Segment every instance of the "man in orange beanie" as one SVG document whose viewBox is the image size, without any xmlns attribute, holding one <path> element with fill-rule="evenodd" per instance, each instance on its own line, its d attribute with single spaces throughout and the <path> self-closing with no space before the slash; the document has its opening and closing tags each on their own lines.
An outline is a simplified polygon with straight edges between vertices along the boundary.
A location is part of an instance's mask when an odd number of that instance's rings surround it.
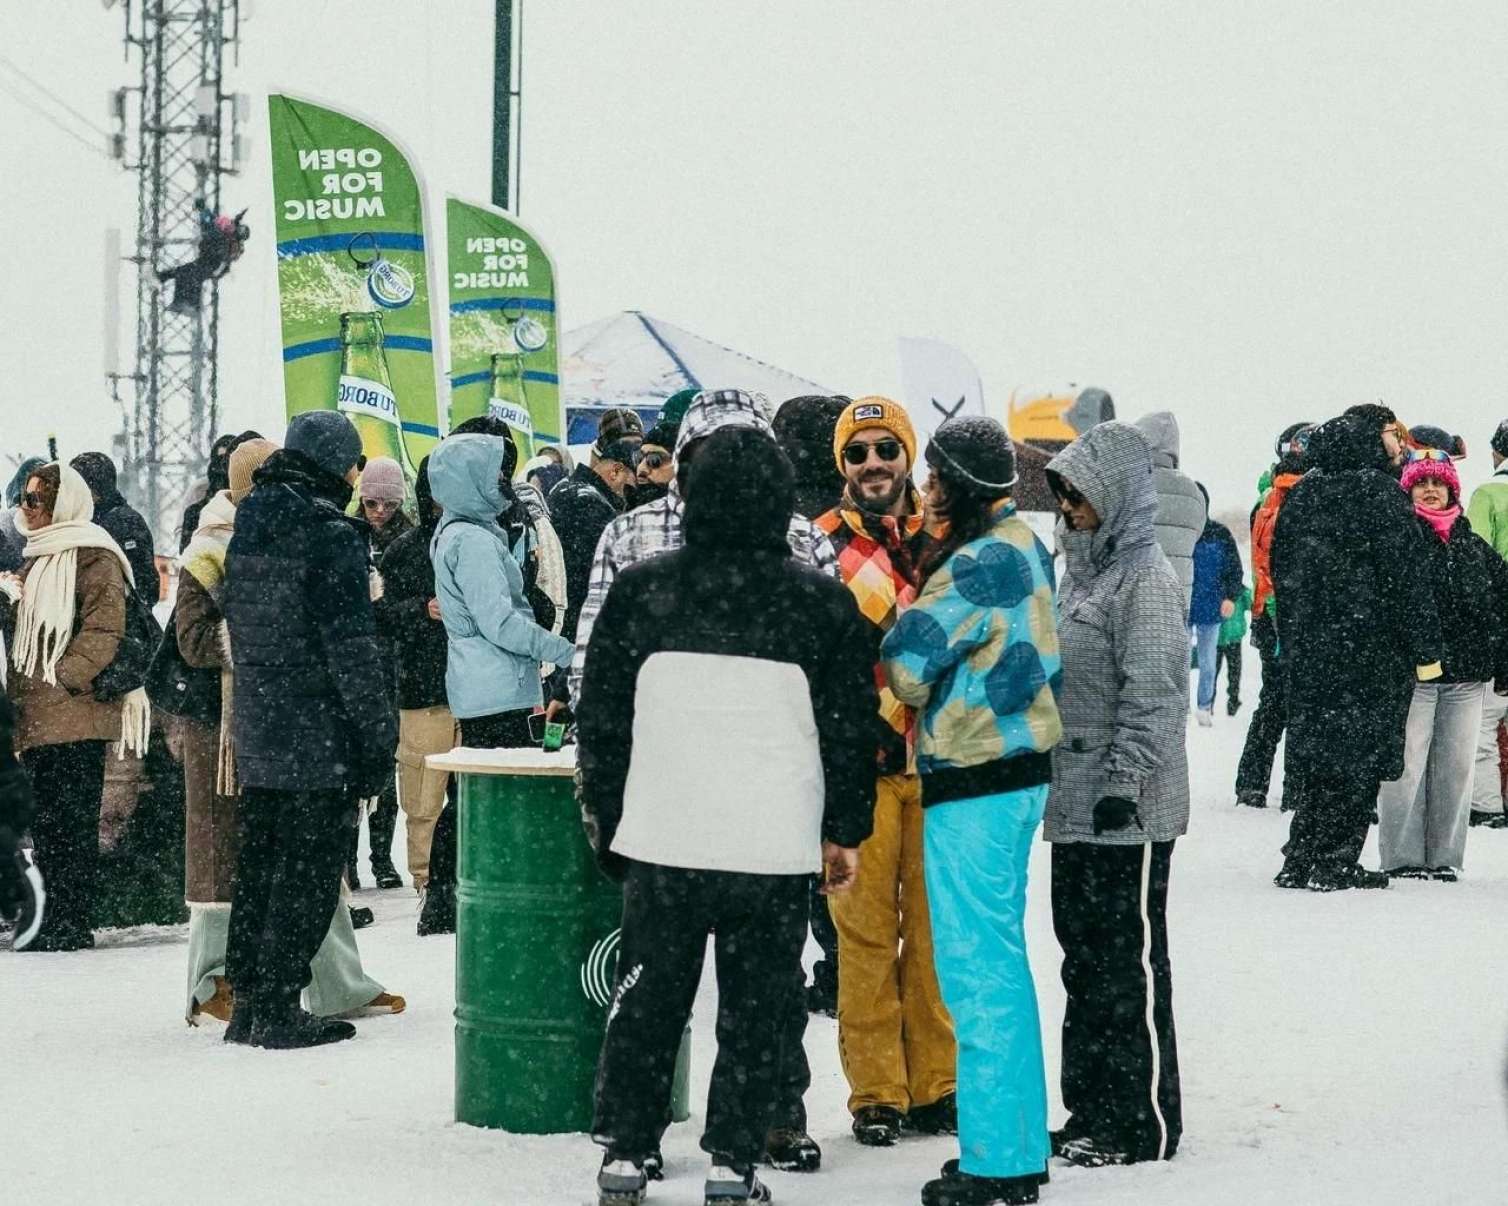
<svg viewBox="0 0 1508 1206">
<path fill-rule="evenodd" d="M 842 577 L 869 623 L 874 642 L 882 737 L 877 752 L 878 780 L 873 833 L 861 847 L 862 873 L 849 895 L 828 897 L 839 938 L 838 1012 L 840 1053 L 851 1091 L 849 1103 L 856 1140 L 871 1147 L 896 1143 L 903 1125 L 925 1133 L 956 1133 L 956 1044 L 936 978 L 923 867 L 923 832 L 920 781 L 915 772 L 914 714 L 891 694 L 879 666 L 879 644 L 902 610 L 917 597 L 917 566 L 931 538 L 924 529 L 921 501 L 909 475 L 916 456 L 916 435 L 903 405 L 872 395 L 846 405 L 835 428 L 833 452 L 846 485 L 840 504 L 814 521 L 833 543 Z"/>
</svg>

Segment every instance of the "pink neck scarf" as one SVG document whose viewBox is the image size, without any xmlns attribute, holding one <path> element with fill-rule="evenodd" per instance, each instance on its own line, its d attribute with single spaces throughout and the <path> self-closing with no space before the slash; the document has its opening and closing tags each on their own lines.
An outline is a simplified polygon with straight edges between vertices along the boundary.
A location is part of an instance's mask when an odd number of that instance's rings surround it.
<svg viewBox="0 0 1508 1206">
<path fill-rule="evenodd" d="M 1415 503 L 1414 508 L 1417 514 L 1430 524 L 1442 541 L 1448 542 L 1451 530 L 1462 512 L 1459 503 L 1442 510 Z"/>
</svg>

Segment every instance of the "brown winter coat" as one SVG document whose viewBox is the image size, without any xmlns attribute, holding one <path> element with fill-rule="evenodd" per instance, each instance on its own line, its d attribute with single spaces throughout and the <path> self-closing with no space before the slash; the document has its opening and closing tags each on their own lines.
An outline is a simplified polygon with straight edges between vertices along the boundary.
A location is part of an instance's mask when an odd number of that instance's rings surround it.
<svg viewBox="0 0 1508 1206">
<path fill-rule="evenodd" d="M 238 799 L 215 792 L 220 739 L 218 726 L 185 720 L 182 724 L 186 803 L 185 844 L 185 899 L 191 903 L 231 903 L 237 848 Z M 193 668 L 219 670 L 223 665 L 223 616 L 209 592 L 188 573 L 180 575 L 175 610 L 176 637 L 183 660 Z"/>
<path fill-rule="evenodd" d="M 113 552 L 98 548 L 77 549 L 74 635 L 57 664 L 56 683 L 48 685 L 39 673 L 30 677 L 11 667 L 8 690 L 19 714 L 16 738 L 17 752 L 33 747 L 87 741 L 117 741 L 121 734 L 122 700 L 96 701 L 91 690 L 94 678 L 113 661 L 126 624 L 126 580 L 120 561 Z M 26 560 L 20 573 L 24 581 L 36 564 L 35 558 Z"/>
</svg>

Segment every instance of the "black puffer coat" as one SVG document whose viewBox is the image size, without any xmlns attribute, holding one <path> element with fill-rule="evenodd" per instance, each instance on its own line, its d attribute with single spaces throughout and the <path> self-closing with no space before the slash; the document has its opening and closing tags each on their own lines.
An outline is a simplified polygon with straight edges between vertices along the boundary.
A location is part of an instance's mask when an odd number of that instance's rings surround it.
<svg viewBox="0 0 1508 1206">
<path fill-rule="evenodd" d="M 615 495 L 597 473 L 587 465 L 578 465 L 572 475 L 552 488 L 548 501 L 551 518 L 561 545 L 565 563 L 567 586 L 567 607 L 560 634 L 569 640 L 575 641 L 578 620 L 586 595 L 597 545 L 608 524 L 624 510 L 624 502 Z"/>
<path fill-rule="evenodd" d="M 296 451 L 277 450 L 255 475 L 256 487 L 239 507 L 229 548 L 222 608 L 230 632 L 234 673 L 234 736 L 239 777 L 244 786 L 292 792 L 345 789 L 362 796 L 374 795 L 391 775 L 398 734 L 369 591 L 366 525 L 354 523 L 343 513 L 351 488 Z"/>
<path fill-rule="evenodd" d="M 1343 415 L 1316 428 L 1307 451 L 1310 470 L 1289 494 L 1277 519 L 1271 556 L 1281 654 L 1288 699 L 1288 753 L 1300 768 L 1350 767 L 1385 781 L 1402 772 L 1404 733 L 1417 668 L 1439 662 L 1441 655 L 1440 621 L 1427 575 L 1418 572 L 1430 554 L 1411 504 L 1391 475 L 1376 427 L 1355 416 Z"/>
<path fill-rule="evenodd" d="M 1439 615 L 1443 648 L 1443 682 L 1488 682 L 1501 678 L 1508 687 L 1508 563 L 1483 539 L 1475 534 L 1464 514 L 1456 519 L 1447 542 L 1440 540 L 1432 526 L 1419 519 L 1428 556 L 1415 570 L 1430 582 Z"/>
<path fill-rule="evenodd" d="M 440 516 L 430 490 L 427 456 L 420 465 L 415 487 L 420 524 L 402 533 L 384 552 L 379 563 L 385 590 L 375 607 L 380 631 L 391 647 L 397 664 L 397 705 L 403 709 L 427 708 L 446 704 L 445 674 L 449 645 L 444 624 L 428 616 L 427 603 L 436 596 L 435 575 L 428 551 Z"/>
</svg>

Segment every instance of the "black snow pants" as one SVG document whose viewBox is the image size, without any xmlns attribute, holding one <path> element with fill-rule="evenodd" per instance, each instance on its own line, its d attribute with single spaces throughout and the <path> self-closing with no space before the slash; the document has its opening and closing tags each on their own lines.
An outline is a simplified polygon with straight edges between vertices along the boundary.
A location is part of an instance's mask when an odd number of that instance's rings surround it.
<svg viewBox="0 0 1508 1206">
<path fill-rule="evenodd" d="M 310 980 L 310 962 L 322 943 L 338 900 L 341 877 L 355 814 L 354 802 L 341 790 L 293 793 L 246 787 L 242 794 L 239 814 L 240 840 L 228 941 L 226 973 L 237 994 L 237 1009 L 249 1002 L 256 1017 L 284 1017 L 297 1007 L 300 993 Z"/>
<path fill-rule="evenodd" d="M 1064 952 L 1062 977 L 1068 995 L 1062 1035 L 1062 1099 L 1070 1114 L 1066 1128 L 1071 1137 L 1093 1137 L 1138 1161 L 1172 1158 L 1182 1134 L 1181 1099 L 1166 918 L 1167 892 L 1173 841 L 1131 845 L 1060 843 L 1052 845 L 1051 892 L 1055 933 Z"/>
<path fill-rule="evenodd" d="M 1217 646 L 1216 683 L 1217 692 L 1220 670 L 1223 665 L 1227 670 L 1227 700 L 1230 705 L 1239 705 L 1242 659 L 1242 647 L 1240 640 Z"/>
<path fill-rule="evenodd" d="M 793 987 L 788 968 L 799 965 L 807 928 L 808 877 L 694 870 L 631 862 L 624 884 L 624 906 L 616 986 L 597 1072 L 594 1139 L 619 1155 L 640 1159 L 658 1145 L 669 1111 L 676 1054 L 700 981 L 709 933 L 713 936 L 718 987 L 717 1056 L 711 1079 L 702 1148 L 740 1164 L 758 1161 L 776 1108 Z"/>
<path fill-rule="evenodd" d="M 369 839 L 369 861 L 373 874 L 393 866 L 391 852 L 395 833 L 398 808 L 396 770 L 379 794 L 375 805 L 367 816 Z M 353 829 L 348 850 L 348 864 L 356 873 L 359 845 L 360 819 Z"/>
<path fill-rule="evenodd" d="M 1372 770 L 1337 766 L 1309 766 L 1290 756 L 1285 763 L 1289 784 L 1285 792 L 1294 808 L 1288 843 L 1283 847 L 1285 872 L 1304 879 L 1314 869 L 1342 869 L 1357 865 L 1374 815 L 1381 781 Z"/>
<path fill-rule="evenodd" d="M 47 899 L 41 936 L 67 941 L 84 939 L 92 930 L 97 895 L 100 819 L 107 743 L 100 741 L 82 741 L 32 747 L 23 752 L 23 765 L 31 780 L 35 812 L 31 828 L 36 863 L 44 877 Z"/>
<path fill-rule="evenodd" d="M 1258 703 L 1252 715 L 1237 773 L 1235 791 L 1238 796 L 1248 792 L 1267 794 L 1277 747 L 1286 726 L 1287 703 L 1283 674 L 1277 652 L 1276 626 L 1269 614 L 1253 617 L 1252 632 L 1261 662 L 1262 679 Z M 1285 800 L 1290 795 L 1285 782 Z"/>
</svg>

